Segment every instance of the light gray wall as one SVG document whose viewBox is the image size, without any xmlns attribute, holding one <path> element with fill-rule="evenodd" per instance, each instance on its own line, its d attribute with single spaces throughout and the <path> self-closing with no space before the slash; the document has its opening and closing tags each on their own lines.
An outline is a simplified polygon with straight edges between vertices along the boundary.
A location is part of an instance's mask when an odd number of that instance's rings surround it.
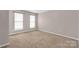
<svg viewBox="0 0 79 59">
<path fill-rule="evenodd" d="M 79 37 L 79 10 L 78 12 L 78 39 Z"/>
<path fill-rule="evenodd" d="M 8 43 L 8 32 L 9 24 L 8 26 L 9 20 L 9 11 L 5 10 L 0 10 L 0 45 L 2 45 Z"/>
<path fill-rule="evenodd" d="M 39 30 L 45 31 L 58 34 L 70 37 L 75 38 L 79 38 L 78 35 L 78 13 L 79 11 L 71 10 L 52 10 L 44 13 L 40 13 L 38 17 L 38 24 Z"/>
<path fill-rule="evenodd" d="M 9 33 L 13 33 L 14 31 L 14 27 L 13 22 L 14 22 L 13 18 L 14 20 L 14 15 L 12 10 L 10 10 L 9 13 Z"/>
<path fill-rule="evenodd" d="M 20 10 L 13 10 L 15 11 L 11 10 L 9 12 L 9 34 L 20 32 L 25 32 L 35 30 L 37 29 L 37 25 L 36 28 L 32 29 L 28 28 L 31 26 L 29 26 L 30 22 L 30 18 L 29 15 L 35 15 L 36 17 L 36 25 L 37 23 L 37 18 L 38 14 L 29 12 L 28 11 Z M 25 14 L 24 15 L 23 19 L 24 17 L 24 24 L 23 25 L 24 29 L 20 31 L 14 31 L 14 12 L 21 13 Z"/>
</svg>

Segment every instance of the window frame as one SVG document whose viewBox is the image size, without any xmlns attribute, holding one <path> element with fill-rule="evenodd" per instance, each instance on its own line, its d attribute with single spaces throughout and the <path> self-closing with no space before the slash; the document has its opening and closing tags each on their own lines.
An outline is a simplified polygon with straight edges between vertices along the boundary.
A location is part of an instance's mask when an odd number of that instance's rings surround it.
<svg viewBox="0 0 79 59">
<path fill-rule="evenodd" d="M 14 24 L 14 31 L 22 31 L 24 28 L 24 14 L 23 13 L 14 11 L 13 16 L 14 14 L 13 26 Z M 22 14 L 23 16 L 23 25 L 22 29 L 16 30 L 15 27 L 15 13 Z"/>
<path fill-rule="evenodd" d="M 29 25 L 30 29 L 35 29 L 36 27 L 36 15 L 32 14 L 29 15 L 29 20 L 30 18 L 30 16 L 34 16 L 35 17 L 35 21 L 34 24 L 35 22 L 34 26 L 35 24 L 34 28 L 31 28 L 30 25 L 30 20 L 29 21 Z"/>
</svg>

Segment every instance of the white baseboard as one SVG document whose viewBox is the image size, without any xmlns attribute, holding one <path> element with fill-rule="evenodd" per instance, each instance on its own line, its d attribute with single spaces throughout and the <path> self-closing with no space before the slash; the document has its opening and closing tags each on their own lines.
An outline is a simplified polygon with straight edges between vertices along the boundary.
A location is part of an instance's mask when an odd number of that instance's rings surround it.
<svg viewBox="0 0 79 59">
<path fill-rule="evenodd" d="M 0 45 L 0 48 L 4 47 L 8 45 L 9 45 L 9 43 L 5 43 L 5 44 Z"/>
<path fill-rule="evenodd" d="M 28 32 L 26 31 L 18 31 L 20 32 L 16 32 L 8 34 L 9 35 L 13 35 L 25 32 Z"/>
<path fill-rule="evenodd" d="M 52 32 L 47 31 L 43 30 L 38 30 L 41 31 L 53 34 L 60 36 L 66 37 L 69 38 L 76 40 L 79 40 L 79 38 L 72 37 L 60 34 L 59 34 Z"/>
<path fill-rule="evenodd" d="M 13 35 L 22 33 L 27 32 L 38 31 L 36 30 L 31 30 L 27 31 L 21 31 L 13 33 L 8 34 L 10 35 Z"/>
</svg>

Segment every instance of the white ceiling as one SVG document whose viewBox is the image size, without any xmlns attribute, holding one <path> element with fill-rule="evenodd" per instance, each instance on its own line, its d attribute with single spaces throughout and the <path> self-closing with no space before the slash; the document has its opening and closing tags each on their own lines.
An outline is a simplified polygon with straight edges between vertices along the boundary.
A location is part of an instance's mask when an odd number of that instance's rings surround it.
<svg viewBox="0 0 79 59">
<path fill-rule="evenodd" d="M 49 11 L 47 10 L 28 10 L 28 11 L 36 13 L 41 13 Z"/>
</svg>

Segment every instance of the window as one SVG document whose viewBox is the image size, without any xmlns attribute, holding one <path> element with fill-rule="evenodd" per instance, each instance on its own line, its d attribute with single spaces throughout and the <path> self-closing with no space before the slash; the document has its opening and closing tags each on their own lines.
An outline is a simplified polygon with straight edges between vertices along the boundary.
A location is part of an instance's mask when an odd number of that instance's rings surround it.
<svg viewBox="0 0 79 59">
<path fill-rule="evenodd" d="M 35 16 L 34 15 L 30 15 L 30 28 L 35 28 Z"/>
<path fill-rule="evenodd" d="M 14 13 L 14 27 L 15 31 L 18 30 L 22 30 L 23 28 L 23 14 L 19 13 Z"/>
</svg>

